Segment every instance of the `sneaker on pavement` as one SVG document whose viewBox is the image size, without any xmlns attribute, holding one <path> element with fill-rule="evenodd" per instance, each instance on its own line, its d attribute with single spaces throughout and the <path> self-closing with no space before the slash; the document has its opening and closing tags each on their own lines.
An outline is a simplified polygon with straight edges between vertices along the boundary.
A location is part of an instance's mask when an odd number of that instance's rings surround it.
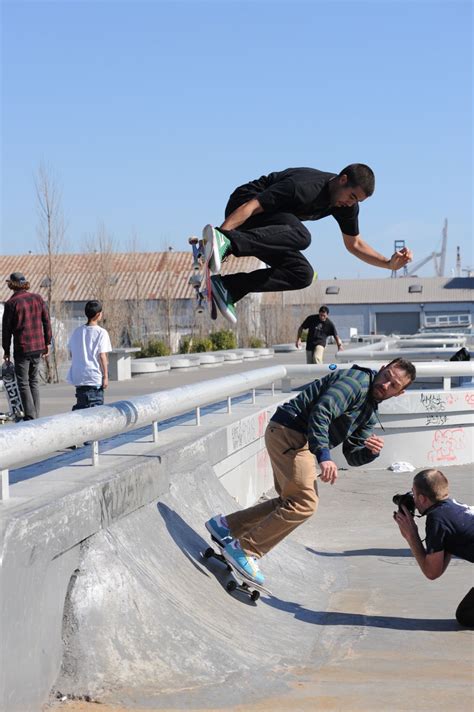
<svg viewBox="0 0 474 712">
<path fill-rule="evenodd" d="M 211 535 L 213 537 L 223 546 L 231 540 L 232 538 L 230 530 L 227 525 L 225 518 L 222 514 L 220 514 L 213 517 L 205 523 L 205 527 Z"/>
<path fill-rule="evenodd" d="M 211 282 L 212 296 L 221 314 L 230 322 L 235 324 L 237 321 L 235 305 L 229 292 L 225 287 L 220 276 L 214 274 L 211 278 Z"/>
<path fill-rule="evenodd" d="M 226 236 L 217 229 L 210 225 L 206 225 L 203 230 L 203 240 L 205 248 L 205 259 L 209 266 L 210 271 L 214 274 L 219 274 L 220 272 L 222 263 L 231 252 L 231 242 Z"/>
<path fill-rule="evenodd" d="M 258 566 L 256 558 L 248 555 L 244 552 L 237 540 L 233 540 L 226 544 L 223 550 L 223 555 L 227 561 L 246 577 L 263 586 L 264 580 L 264 576 Z"/>
</svg>

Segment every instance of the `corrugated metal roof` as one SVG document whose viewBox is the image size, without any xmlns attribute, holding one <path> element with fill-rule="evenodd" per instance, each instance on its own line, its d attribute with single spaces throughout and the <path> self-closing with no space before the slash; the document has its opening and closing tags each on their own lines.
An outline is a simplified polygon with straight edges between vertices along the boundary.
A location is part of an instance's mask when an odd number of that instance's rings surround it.
<svg viewBox="0 0 474 712">
<path fill-rule="evenodd" d="M 86 301 L 94 297 L 98 292 L 97 285 L 103 279 L 110 281 L 110 297 L 121 300 L 182 299 L 192 299 L 194 295 L 193 288 L 189 286 L 188 281 L 192 273 L 192 257 L 190 251 L 182 252 L 166 252 L 140 253 L 114 253 L 106 256 L 95 253 L 53 255 L 52 271 L 56 298 L 60 301 Z M 12 272 L 19 271 L 23 273 L 30 283 L 31 291 L 46 295 L 46 286 L 41 286 L 48 274 L 48 255 L 38 254 L 39 255 L 0 256 L 0 302 L 6 301 L 12 294 L 5 281 Z M 254 257 L 230 257 L 223 265 L 222 274 L 240 271 L 248 272 L 262 267 L 262 263 Z"/>
<path fill-rule="evenodd" d="M 192 259 L 190 251 L 182 252 L 166 252 L 138 253 L 114 253 L 104 256 L 97 253 L 65 254 L 52 256 L 57 298 L 62 301 L 86 301 L 94 296 L 98 281 L 105 276 L 111 281 L 110 297 L 122 300 L 149 299 L 188 299 L 193 297 L 193 291 L 187 282 L 192 272 Z M 474 295 L 474 277 L 447 277 L 401 277 L 396 279 L 388 278 L 343 280 L 317 280 L 309 288 L 284 293 L 284 304 L 345 304 L 471 302 Z M 14 271 L 22 271 L 31 283 L 31 290 L 45 295 L 46 289 L 40 286 L 48 273 L 48 254 L 28 254 L 17 256 L 0 256 L 0 301 L 6 301 L 11 293 L 4 281 Z M 230 257 L 223 265 L 223 274 L 235 272 L 248 272 L 262 267 L 262 263 L 252 257 Z M 263 294 L 263 304 L 282 303 L 282 295 L 278 293 Z M 409 285 L 421 285 L 422 293 L 409 293 Z M 338 294 L 325 294 L 328 287 L 339 288 Z"/>
<path fill-rule="evenodd" d="M 318 280 L 303 290 L 284 292 L 284 305 L 315 304 L 325 304 L 329 305 L 346 304 L 393 304 L 445 302 L 472 302 L 474 295 L 474 277 L 430 277 L 426 278 L 411 277 L 363 279 L 346 280 L 342 279 L 334 280 Z M 264 295 L 263 304 L 282 304 L 282 294 L 269 293 Z M 419 285 L 423 288 L 421 292 L 409 292 L 409 286 Z M 331 292 L 338 288 L 338 293 L 325 293 L 329 287 Z"/>
</svg>

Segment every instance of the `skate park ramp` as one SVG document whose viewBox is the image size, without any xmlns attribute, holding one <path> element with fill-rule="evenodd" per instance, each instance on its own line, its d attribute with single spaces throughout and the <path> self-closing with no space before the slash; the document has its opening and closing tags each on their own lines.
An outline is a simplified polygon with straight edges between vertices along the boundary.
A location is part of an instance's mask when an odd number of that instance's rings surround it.
<svg viewBox="0 0 474 712">
<path fill-rule="evenodd" d="M 435 582 L 424 579 L 393 521 L 393 493 L 407 490 L 412 477 L 383 470 L 343 470 L 335 487 L 320 485 L 319 512 L 261 561 L 272 596 L 252 603 L 246 594 L 226 593 L 226 568 L 217 561 L 204 561 L 200 554 L 210 543 L 203 523 L 211 513 L 229 511 L 236 506 L 206 462 L 184 462 L 164 495 L 103 531 L 90 549 L 84 544 L 81 566 L 70 586 L 63 631 L 65 657 L 55 690 L 130 709 L 280 711 L 339 710 L 363 711 L 472 709 L 472 632 L 460 628 L 453 615 L 457 605 L 472 584 L 472 566 L 467 562 L 454 559 L 445 575 Z M 451 485 L 451 494 L 461 501 L 472 502 L 473 492 L 470 466 L 444 468 Z M 422 538 L 424 524 L 419 522 Z"/>
<path fill-rule="evenodd" d="M 229 577 L 224 565 L 215 560 L 204 560 L 201 554 L 210 544 L 204 523 L 211 513 L 235 510 L 235 502 L 219 483 L 211 467 L 205 462 L 188 461 L 174 477 L 165 496 L 125 517 L 93 537 L 93 546 L 84 541 L 79 568 L 70 583 L 64 617 L 63 637 L 65 648 L 62 670 L 55 688 L 65 694 L 90 697 L 105 702 L 156 708 L 213 706 L 222 703 L 222 689 L 228 705 L 242 701 L 242 687 L 246 688 L 246 698 L 261 698 L 286 688 L 284 670 L 314 656 L 312 636 L 307 636 L 305 614 L 307 603 L 313 610 L 326 611 L 330 589 L 342 585 L 343 567 L 338 560 L 315 563 L 313 554 L 293 541 L 286 542 L 265 558 L 265 573 L 275 597 L 262 596 L 256 604 L 243 592 L 226 593 L 225 584 Z M 317 656 L 320 664 L 325 661 L 330 644 L 320 640 Z"/>
</svg>

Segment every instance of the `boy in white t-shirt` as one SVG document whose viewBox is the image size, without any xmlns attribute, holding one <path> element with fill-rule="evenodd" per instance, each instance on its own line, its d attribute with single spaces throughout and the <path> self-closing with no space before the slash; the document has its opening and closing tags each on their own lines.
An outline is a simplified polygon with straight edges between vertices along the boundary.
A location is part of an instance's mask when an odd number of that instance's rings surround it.
<svg viewBox="0 0 474 712">
<path fill-rule="evenodd" d="M 108 354 L 112 349 L 108 332 L 97 324 L 102 319 L 102 304 L 96 300 L 90 300 L 85 306 L 85 313 L 88 320 L 87 324 L 79 326 L 71 335 L 68 346 L 72 357 L 72 362 L 67 377 L 67 381 L 76 387 L 76 403 L 71 410 L 84 409 L 104 404 L 104 390 L 108 385 Z"/>
</svg>

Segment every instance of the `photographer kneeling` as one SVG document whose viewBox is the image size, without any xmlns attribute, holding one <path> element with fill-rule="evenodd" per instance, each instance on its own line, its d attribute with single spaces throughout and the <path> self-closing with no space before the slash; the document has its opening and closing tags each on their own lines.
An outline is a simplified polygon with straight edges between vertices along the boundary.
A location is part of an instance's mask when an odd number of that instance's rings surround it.
<svg viewBox="0 0 474 712">
<path fill-rule="evenodd" d="M 427 469 L 420 472 L 414 477 L 412 490 L 414 505 L 422 515 L 426 516 L 426 537 L 424 546 L 420 538 L 413 515 L 410 511 L 409 494 L 394 496 L 394 502 L 399 504 L 399 510 L 393 514 L 402 535 L 406 539 L 415 558 L 424 575 L 431 580 L 439 578 L 445 572 L 452 555 L 474 563 L 474 509 L 449 498 L 447 478 L 439 470 Z M 456 611 L 456 619 L 463 627 L 474 627 L 474 588 L 471 588 L 459 605 Z"/>
</svg>

